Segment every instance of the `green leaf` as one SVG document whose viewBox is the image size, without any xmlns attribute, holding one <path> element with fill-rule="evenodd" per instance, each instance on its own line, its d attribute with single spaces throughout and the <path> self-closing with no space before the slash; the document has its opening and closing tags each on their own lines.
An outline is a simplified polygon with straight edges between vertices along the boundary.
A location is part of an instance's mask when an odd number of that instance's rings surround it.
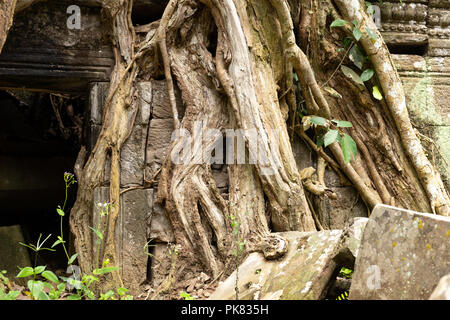
<svg viewBox="0 0 450 320">
<path fill-rule="evenodd" d="M 324 137 L 324 146 L 326 147 L 333 143 L 337 140 L 337 137 L 339 133 L 337 130 L 331 130 L 327 132 Z"/>
<path fill-rule="evenodd" d="M 364 85 L 364 84 L 359 75 L 354 71 L 352 69 L 342 65 L 341 67 L 341 71 L 345 74 L 344 75 L 351 79 L 355 82 L 359 84 Z"/>
<path fill-rule="evenodd" d="M 374 73 L 374 70 L 370 69 L 366 69 L 361 75 L 361 77 L 360 77 L 363 82 L 365 82 L 369 80 L 373 77 Z"/>
<path fill-rule="evenodd" d="M 54 244 L 50 247 L 52 248 L 59 244 L 60 243 L 64 242 L 62 241 L 58 239 L 58 240 L 54 242 Z"/>
<path fill-rule="evenodd" d="M 356 20 L 352 20 L 352 23 L 356 29 L 358 26 L 358 21 Z"/>
<path fill-rule="evenodd" d="M 318 148 L 322 147 L 324 143 L 323 135 L 321 134 L 322 135 L 318 135 L 317 140 L 317 142 L 316 143 Z"/>
<path fill-rule="evenodd" d="M 59 283 L 58 277 L 51 271 L 47 270 L 47 271 L 42 272 L 42 276 L 46 279 L 50 281 L 55 283 Z"/>
<path fill-rule="evenodd" d="M 61 209 L 58 207 L 56 210 L 59 215 L 63 217 L 65 216 L 65 212 Z"/>
<path fill-rule="evenodd" d="M 42 281 L 39 281 L 29 280 L 27 283 L 28 288 L 30 291 L 33 297 L 37 299 L 41 299 L 41 297 L 40 295 L 44 288 L 44 285 Z"/>
<path fill-rule="evenodd" d="M 339 27 L 343 26 L 348 23 L 346 20 L 340 19 L 336 19 L 338 20 L 333 21 L 330 26 L 331 27 Z"/>
<path fill-rule="evenodd" d="M 63 292 L 66 288 L 66 284 L 62 282 L 63 283 L 58 284 L 57 287 L 58 291 Z"/>
<path fill-rule="evenodd" d="M 340 134 L 339 134 L 337 138 L 337 140 L 339 143 L 340 145 L 342 142 L 342 138 Z"/>
<path fill-rule="evenodd" d="M 25 244 L 21 242 L 19 242 L 19 244 L 28 248 L 29 248 L 35 252 L 36 252 L 38 251 L 36 247 L 37 246 L 32 245 L 34 244 L 27 245 L 29 244 Z"/>
<path fill-rule="evenodd" d="M 91 290 L 88 289 L 84 291 L 87 296 L 90 300 L 96 300 L 96 298 L 94 294 Z"/>
<path fill-rule="evenodd" d="M 101 294 L 101 296 L 100 300 L 107 300 L 114 296 L 115 292 L 111 290 L 107 291 L 105 294 Z"/>
<path fill-rule="evenodd" d="M 341 144 L 345 162 L 346 163 L 348 164 L 352 159 L 352 158 L 356 158 L 357 152 L 357 148 L 356 143 L 353 139 L 352 137 L 347 134 L 345 134 L 342 138 Z"/>
<path fill-rule="evenodd" d="M 43 272 L 46 268 L 46 266 L 36 266 L 38 267 L 34 268 L 34 273 L 37 275 Z"/>
<path fill-rule="evenodd" d="M 30 276 L 34 274 L 34 269 L 31 267 L 26 267 L 22 269 L 21 270 L 17 276 L 15 277 L 20 278 L 24 278 Z"/>
<path fill-rule="evenodd" d="M 344 47 L 348 47 L 352 42 L 352 38 L 348 37 L 345 37 L 343 43 L 344 43 Z"/>
<path fill-rule="evenodd" d="M 93 232 L 94 230 L 94 232 L 100 240 L 103 240 L 103 234 L 98 230 L 94 228 L 90 227 L 89 227 Z"/>
<path fill-rule="evenodd" d="M 365 61 L 365 57 L 364 55 L 358 47 L 358 46 L 355 45 L 350 49 L 349 54 L 349 58 L 361 71 Z"/>
<path fill-rule="evenodd" d="M 6 299 L 9 300 L 16 300 L 19 295 L 20 295 L 20 291 L 11 291 L 6 295 Z"/>
<path fill-rule="evenodd" d="M 68 261 L 68 265 L 72 264 L 77 257 L 78 255 L 78 253 L 74 253 L 76 254 L 72 255 Z"/>
<path fill-rule="evenodd" d="M 78 294 L 74 294 L 69 296 L 68 295 L 67 300 L 81 300 L 81 298 Z"/>
<path fill-rule="evenodd" d="M 194 300 L 193 296 L 192 298 L 191 295 L 183 291 L 181 292 L 180 293 L 180 297 L 184 298 L 186 300 Z"/>
<path fill-rule="evenodd" d="M 51 283 L 47 282 L 43 282 L 44 287 L 48 288 L 49 289 L 54 291 L 54 288 Z"/>
<path fill-rule="evenodd" d="M 366 28 L 366 31 L 367 33 L 371 39 L 373 43 L 377 41 L 377 35 L 375 31 L 369 28 Z"/>
<path fill-rule="evenodd" d="M 117 289 L 117 294 L 118 292 L 119 296 L 124 296 L 129 290 L 125 288 L 121 287 Z"/>
<path fill-rule="evenodd" d="M 353 34 L 354 38 L 358 41 L 360 40 L 363 34 L 362 33 L 359 28 L 355 27 L 353 30 Z"/>
<path fill-rule="evenodd" d="M 384 99 L 383 98 L 383 97 L 378 87 L 374 85 L 372 93 L 375 99 L 380 100 Z"/>
<path fill-rule="evenodd" d="M 328 92 L 328 93 L 334 97 L 339 98 L 341 99 L 342 97 L 342 95 L 341 95 L 334 89 L 330 87 L 324 87 L 324 90 Z"/>
<path fill-rule="evenodd" d="M 310 118 L 310 122 L 317 125 L 322 126 L 324 126 L 326 124 L 327 120 L 324 118 L 318 116 L 314 116 Z"/>
<path fill-rule="evenodd" d="M 108 273 L 119 270 L 121 268 L 117 267 L 105 267 L 107 268 L 103 268 L 95 269 L 93 272 L 94 275 L 99 275 L 103 274 Z"/>
<path fill-rule="evenodd" d="M 332 120 L 333 123 L 335 123 L 337 127 L 346 128 L 353 127 L 352 123 L 348 121 L 336 120 Z"/>
</svg>

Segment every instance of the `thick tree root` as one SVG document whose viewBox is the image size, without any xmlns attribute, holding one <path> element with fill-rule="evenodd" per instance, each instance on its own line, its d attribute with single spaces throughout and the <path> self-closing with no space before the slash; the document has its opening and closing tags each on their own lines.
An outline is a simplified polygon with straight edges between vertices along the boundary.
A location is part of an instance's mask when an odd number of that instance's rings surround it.
<svg viewBox="0 0 450 320">
<path fill-rule="evenodd" d="M 401 137 L 402 142 L 405 150 L 412 162 L 426 192 L 429 198 L 433 212 L 446 216 L 450 216 L 450 200 L 439 174 L 426 157 L 424 150 L 412 127 L 406 106 L 406 102 L 402 84 L 386 45 L 383 41 L 381 34 L 377 31 L 377 40 L 374 44 L 369 37 L 365 36 L 361 38 L 362 45 L 369 56 L 374 67 L 385 96 L 386 101 Z M 377 30 L 375 24 L 365 13 L 360 1 L 356 0 L 335 0 L 336 3 L 343 15 L 349 21 L 358 20 L 362 29 L 369 28 L 373 30 Z"/>
</svg>

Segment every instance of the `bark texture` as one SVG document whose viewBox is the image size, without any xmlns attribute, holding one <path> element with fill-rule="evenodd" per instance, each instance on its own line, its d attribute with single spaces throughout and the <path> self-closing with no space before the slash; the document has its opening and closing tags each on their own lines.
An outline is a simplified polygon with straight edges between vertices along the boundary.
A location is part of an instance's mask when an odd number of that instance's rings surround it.
<svg viewBox="0 0 450 320">
<path fill-rule="evenodd" d="M 367 35 L 367 28 L 376 30 L 361 0 L 170 0 L 160 20 L 144 27 L 148 32 L 144 40 L 138 43 L 131 19 L 133 0 L 103 0 L 104 28 L 113 45 L 116 61 L 103 117 L 103 126 L 96 145 L 80 174 L 77 201 L 71 213 L 71 228 L 76 237 L 78 260 L 83 271 L 89 272 L 106 258 L 112 265 L 118 262 L 114 239 L 115 224 L 119 215 L 120 183 L 120 152 L 132 129 L 137 112 L 135 80 L 144 74 L 154 79 L 162 73 L 166 79 L 176 131 L 174 140 L 162 169 L 158 192 L 158 201 L 164 204 L 174 230 L 179 255 L 173 264 L 184 263 L 217 277 L 230 273 L 230 263 L 236 260 L 233 252 L 244 242 L 242 256 L 253 251 L 262 251 L 268 259 L 278 258 L 286 252 L 287 241 L 272 231 L 311 231 L 322 229 L 321 212 L 316 212 L 307 197 L 336 197 L 324 184 L 324 171 L 328 165 L 343 179 L 352 183 L 369 209 L 380 203 L 395 205 L 409 209 L 449 215 L 449 198 L 439 175 L 426 157 L 409 121 L 403 89 L 389 53 L 379 33 L 375 42 Z M 300 119 L 302 109 L 312 116 L 351 121 L 353 128 L 339 129 L 352 136 L 358 146 L 358 155 L 349 163 L 345 162 L 341 146 L 336 141 L 326 149 L 315 145 L 319 129 L 306 130 Z M 108 228 L 100 261 L 95 261 L 91 230 L 93 191 L 101 183 L 107 157 L 111 157 L 110 200 L 113 206 L 108 218 Z M 356 84 L 340 71 L 340 65 L 353 66 L 347 54 L 349 50 L 341 50 L 344 38 L 353 34 L 348 26 L 338 29 L 329 26 L 336 19 L 356 20 L 363 33 L 361 40 L 351 43 L 369 57 L 369 64 L 376 74 L 366 85 Z M 236 162 L 238 156 L 228 149 L 225 156 L 216 148 L 230 130 L 244 142 L 246 164 L 228 164 L 229 185 L 228 199 L 222 195 L 215 184 L 211 169 L 211 159 L 229 157 Z M 290 142 L 301 138 L 318 154 L 317 167 L 298 170 Z M 12 20 L 15 1 L 5 0 L 0 6 L 0 50 Z M 180 89 L 186 110 L 183 118 L 178 114 L 175 96 L 175 86 Z M 104 283 L 105 288 L 123 286 L 119 273 L 114 273 Z M 373 98 L 370 92 L 374 84 L 382 89 L 384 99 L 380 101 Z M 174 283 L 177 268 L 173 265 L 169 283 Z M 195 141 L 185 140 L 196 135 L 204 135 Z M 182 152 L 187 143 L 191 152 Z M 293 82 L 298 77 L 298 88 Z M 255 136 L 258 143 L 254 148 Z"/>
<path fill-rule="evenodd" d="M 5 0 L 0 3 L 0 54 L 7 37 L 8 33 L 9 30 L 13 22 L 14 12 L 16 5 L 17 0 Z"/>
</svg>

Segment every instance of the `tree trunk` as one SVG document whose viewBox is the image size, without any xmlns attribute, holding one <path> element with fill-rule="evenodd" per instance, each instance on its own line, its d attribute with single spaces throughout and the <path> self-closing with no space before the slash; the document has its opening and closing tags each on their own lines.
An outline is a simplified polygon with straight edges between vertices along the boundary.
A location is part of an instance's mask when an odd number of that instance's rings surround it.
<svg viewBox="0 0 450 320">
<path fill-rule="evenodd" d="M 17 0 L 5 0 L 0 3 L 0 54 L 2 50 L 2 49 L 7 37 L 10 28 L 12 24 Z"/>
<path fill-rule="evenodd" d="M 137 111 L 134 82 L 142 74 L 164 69 L 177 134 L 163 166 L 157 199 L 164 204 L 173 227 L 180 254 L 177 263 L 185 263 L 198 270 L 206 270 L 217 276 L 229 273 L 227 267 L 237 253 L 244 255 L 252 251 L 262 251 L 268 259 L 278 257 L 286 251 L 286 241 L 272 232 L 293 230 L 312 231 L 320 228 L 320 212 L 315 215 L 307 200 L 306 193 L 316 196 L 327 196 L 322 174 L 327 164 L 354 185 L 369 209 L 382 202 L 410 209 L 449 215 L 449 197 L 436 170 L 427 159 L 409 121 L 403 90 L 398 75 L 380 34 L 375 31 L 375 40 L 366 30 L 376 29 L 361 0 L 170 0 L 159 23 L 153 25 L 144 41 L 137 43 L 131 19 L 132 0 L 105 1 L 103 11 L 116 59 L 103 119 L 103 127 L 96 145 L 85 165 L 80 178 L 77 200 L 71 214 L 71 228 L 76 237 L 76 247 L 81 268 L 87 272 L 98 266 L 92 246 L 90 224 L 92 212 L 93 191 L 100 183 L 107 156 L 111 155 L 110 201 L 113 205 L 108 222 L 103 259 L 109 259 L 111 264 L 117 263 L 114 239 L 115 223 L 119 214 L 120 184 L 120 149 L 132 130 Z M 337 129 L 352 136 L 358 148 L 357 157 L 347 164 L 339 142 L 331 143 L 326 150 L 312 142 L 320 133 L 319 127 L 306 132 L 307 126 L 299 120 L 303 105 L 309 116 L 350 121 L 353 127 Z M 352 67 L 353 63 L 347 56 L 349 50 L 341 50 L 345 36 L 352 36 L 352 28 L 346 25 L 339 29 L 330 27 L 330 23 L 338 18 L 356 22 L 363 36 L 352 44 L 370 58 L 368 63 L 376 75 L 364 84 L 357 84 L 341 72 L 341 65 Z M 307 170 L 299 173 L 291 147 L 293 138 L 302 138 L 317 154 L 317 181 L 312 183 Z M 212 176 L 211 161 L 227 157 L 229 180 L 229 196 L 226 200 L 220 193 Z M 0 6 L 0 51 L 10 26 L 16 1 L 6 0 Z M 228 149 L 224 157 L 217 147 L 227 134 L 244 142 L 245 154 L 234 154 L 239 148 Z M 182 119 L 178 114 L 174 92 L 175 84 L 180 88 L 186 111 Z M 122 286 L 119 273 L 114 273 L 104 284 L 104 288 Z M 372 86 L 380 87 L 384 98 L 380 101 L 372 97 Z M 243 253 L 232 252 L 241 246 L 242 241 L 245 249 Z M 299 90 L 295 90 L 294 77 L 298 77 Z M 245 160 L 245 164 L 236 163 L 239 158 Z"/>
<path fill-rule="evenodd" d="M 133 47 L 134 34 L 128 18 L 131 2 L 123 1 L 118 5 L 105 6 L 111 18 L 117 62 L 105 115 L 106 120 L 99 141 L 84 170 L 77 202 L 72 212 L 72 227 L 77 237 L 77 247 L 83 269 L 92 267 L 92 253 L 87 225 L 93 188 L 98 184 L 108 150 L 112 152 L 111 199 L 116 208 L 110 218 L 110 231 L 118 214 L 119 160 L 120 147 L 132 127 L 133 105 L 125 102 L 133 92 L 131 82 L 137 72 L 158 69 L 149 57 L 161 53 L 177 134 L 163 168 L 159 185 L 158 201 L 164 203 L 174 230 L 181 258 L 176 261 L 208 269 L 215 276 L 229 272 L 226 268 L 233 257 L 232 251 L 243 241 L 246 253 L 257 250 L 263 251 L 267 258 L 279 257 L 286 249 L 285 240 L 270 232 L 291 230 L 310 231 L 320 228 L 319 217 L 314 217 L 307 201 L 301 178 L 292 153 L 289 132 L 293 130 L 310 143 L 312 138 L 306 134 L 298 120 L 298 100 L 304 100 L 308 114 L 349 121 L 354 125 L 351 129 L 342 129 L 353 137 L 359 149 L 357 157 L 349 163 L 345 162 L 342 150 L 337 142 L 329 146 L 335 161 L 320 148 L 313 146 L 322 160 L 318 162 L 322 172 L 326 162 L 352 182 L 370 209 L 378 203 L 386 203 L 421 211 L 434 211 L 448 216 L 448 196 L 436 171 L 429 163 L 415 137 L 404 109 L 404 96 L 398 76 L 380 35 L 374 44 L 365 34 L 359 43 L 352 44 L 369 54 L 376 75 L 370 84 L 381 86 L 385 99 L 378 101 L 372 98 L 368 86 L 357 85 L 338 70 L 341 64 L 352 65 L 345 52 L 339 50 L 347 30 L 330 30 L 329 23 L 338 18 L 358 21 L 359 29 L 375 28 L 359 1 L 291 1 L 291 8 L 285 0 L 171 0 L 148 42 Z M 210 167 L 211 159 L 222 155 L 211 153 L 229 129 L 239 130 L 245 144 L 247 164 L 228 164 L 229 182 L 229 199 L 225 201 L 216 187 Z M 175 81 L 181 91 L 186 111 L 182 120 L 178 115 L 174 93 Z M 302 96 L 296 97 L 292 81 L 294 71 L 298 77 Z M 108 235 L 107 256 L 114 260 L 113 235 Z M 239 233 L 233 232 L 232 219 L 239 220 Z M 193 141 L 188 138 L 201 133 L 205 134 Z M 332 87 L 342 98 L 329 94 Z M 233 152 L 227 147 L 227 158 Z M 252 146 L 256 136 L 258 147 Z"/>
</svg>

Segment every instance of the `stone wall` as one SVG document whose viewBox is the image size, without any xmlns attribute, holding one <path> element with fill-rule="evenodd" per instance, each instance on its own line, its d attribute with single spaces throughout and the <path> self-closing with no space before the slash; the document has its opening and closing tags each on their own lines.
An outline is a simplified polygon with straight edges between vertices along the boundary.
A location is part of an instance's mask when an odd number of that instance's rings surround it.
<svg viewBox="0 0 450 320">
<path fill-rule="evenodd" d="M 109 85 L 108 80 L 112 59 L 110 48 L 104 46 L 100 33 L 100 21 L 98 8 L 86 6 L 85 25 L 86 29 L 80 33 L 69 31 L 64 26 L 67 16 L 65 12 L 68 1 L 47 1 L 26 10 L 17 18 L 0 59 L 0 88 L 24 86 L 28 89 L 50 91 L 84 92 L 89 85 L 88 132 L 88 148 L 92 149 L 100 132 L 102 120 L 102 110 Z M 173 127 L 173 121 L 165 81 L 139 82 L 137 95 L 139 108 L 135 126 L 121 153 L 121 211 L 116 232 L 122 276 L 133 292 L 138 292 L 139 286 L 149 278 L 156 284 L 160 282 L 167 266 L 163 263 L 167 255 L 167 244 L 175 240 L 164 208 L 155 203 L 157 183 L 148 183 L 157 176 L 170 144 Z M 408 107 L 413 124 L 419 131 L 432 161 L 437 165 L 447 186 L 450 178 L 449 116 L 450 57 L 450 2 L 446 0 L 405 0 L 382 2 L 381 9 L 381 32 L 392 51 L 406 91 Z M 326 184 L 338 194 L 338 200 L 313 198 L 314 204 L 330 214 L 323 221 L 326 227 L 332 229 L 342 229 L 349 218 L 367 215 L 367 210 L 353 187 L 343 185 L 331 170 L 326 171 Z M 314 165 L 311 153 L 303 144 L 297 141 L 293 146 L 299 169 Z M 109 169 L 107 164 L 102 185 L 95 191 L 94 204 L 109 201 Z M 213 166 L 213 172 L 218 186 L 226 198 L 228 182 L 226 166 Z M 92 227 L 98 223 L 98 209 L 94 205 Z M 183 115 L 183 106 L 178 95 L 179 114 Z"/>
<path fill-rule="evenodd" d="M 102 35 L 100 8 L 94 7 L 84 1 L 62 0 L 50 0 L 34 5 L 24 10 L 16 15 L 0 58 L 0 88 L 17 88 L 44 91 L 52 91 L 86 93 L 90 81 L 109 81 L 109 77 L 114 61 L 113 54 L 108 42 Z M 67 8 L 74 4 L 79 5 L 81 12 L 81 20 L 80 29 L 68 29 L 67 24 L 68 17 Z"/>
<path fill-rule="evenodd" d="M 169 222 L 164 210 L 160 205 L 155 203 L 157 188 L 157 181 L 149 186 L 149 182 L 157 177 L 171 142 L 171 136 L 173 129 L 173 121 L 165 81 L 153 81 L 138 83 L 137 101 L 139 108 L 134 128 L 129 138 L 123 146 L 121 154 L 121 212 L 116 230 L 117 253 L 121 264 L 121 274 L 131 291 L 137 293 L 140 285 L 147 280 L 147 270 L 155 266 L 159 259 L 149 259 L 149 254 L 158 255 L 162 260 L 166 254 L 167 243 L 174 242 L 174 236 Z M 105 98 L 107 94 L 109 83 L 93 83 L 90 89 L 90 117 L 89 132 L 91 148 L 94 146 L 101 128 L 101 120 Z M 92 225 L 98 225 L 98 214 L 99 210 L 97 204 L 109 201 L 109 169 L 107 164 L 105 170 L 103 185 L 96 190 L 94 196 L 93 218 Z M 182 104 L 178 94 L 179 113 L 183 114 Z M 150 271 L 149 278 L 155 278 Z"/>
<path fill-rule="evenodd" d="M 450 169 L 448 165 L 450 161 L 450 143 L 448 138 L 450 133 L 450 12 L 450 0 L 391 0 L 378 4 L 381 10 L 381 31 L 384 39 L 394 54 L 393 57 L 404 85 L 409 113 L 414 127 L 418 129 L 420 138 L 428 153 L 430 159 L 439 169 L 447 189 L 449 189 Z"/>
</svg>

